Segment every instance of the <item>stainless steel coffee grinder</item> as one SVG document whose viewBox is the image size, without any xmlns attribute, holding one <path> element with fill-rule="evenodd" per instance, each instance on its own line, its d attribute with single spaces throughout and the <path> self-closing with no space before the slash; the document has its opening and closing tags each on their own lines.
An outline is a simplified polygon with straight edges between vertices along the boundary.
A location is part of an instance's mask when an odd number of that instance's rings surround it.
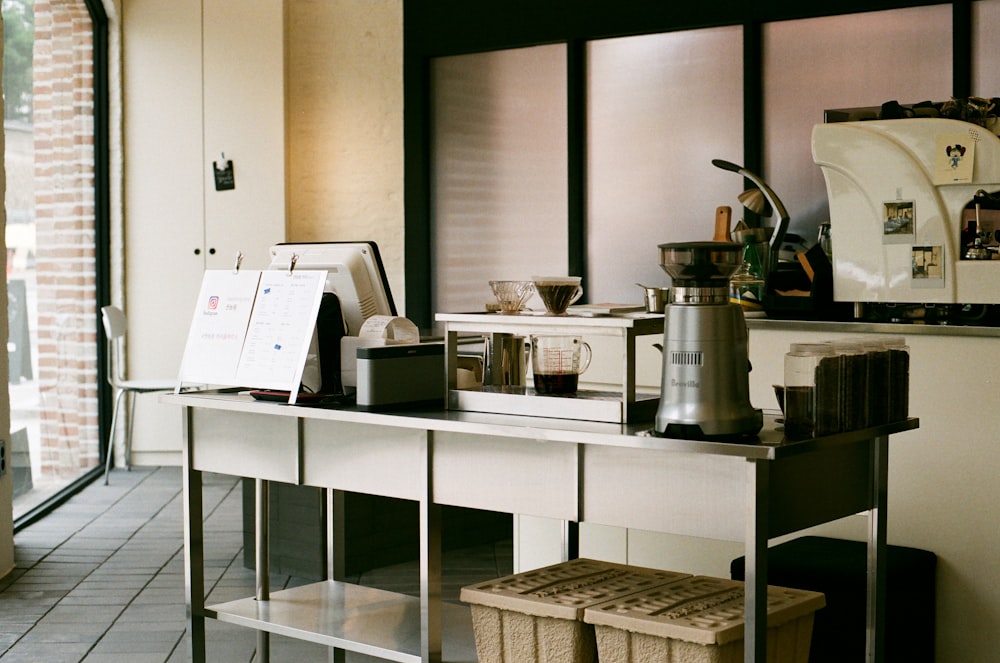
<svg viewBox="0 0 1000 663">
<path fill-rule="evenodd" d="M 749 382 L 748 333 L 741 306 L 730 302 L 729 279 L 742 264 L 742 245 L 731 242 L 707 241 L 659 245 L 660 265 L 672 278 L 671 300 L 665 307 L 662 380 L 660 402 L 655 420 L 655 431 L 665 436 L 692 439 L 727 439 L 756 434 L 762 428 L 762 412 L 749 404 Z"/>
</svg>

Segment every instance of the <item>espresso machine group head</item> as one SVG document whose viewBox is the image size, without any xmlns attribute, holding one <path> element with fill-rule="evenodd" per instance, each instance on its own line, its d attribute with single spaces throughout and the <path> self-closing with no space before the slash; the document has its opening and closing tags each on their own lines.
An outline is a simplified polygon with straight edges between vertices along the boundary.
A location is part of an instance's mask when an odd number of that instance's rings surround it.
<svg viewBox="0 0 1000 663">
<path fill-rule="evenodd" d="M 665 307 L 663 362 L 660 403 L 655 420 L 655 432 L 666 436 L 693 439 L 725 439 L 757 434 L 762 425 L 762 412 L 749 404 L 749 367 L 747 330 L 741 306 L 729 301 L 729 280 L 742 263 L 742 245 L 731 242 L 706 241 L 662 244 L 659 248 L 661 266 L 672 278 L 671 302 Z"/>
</svg>

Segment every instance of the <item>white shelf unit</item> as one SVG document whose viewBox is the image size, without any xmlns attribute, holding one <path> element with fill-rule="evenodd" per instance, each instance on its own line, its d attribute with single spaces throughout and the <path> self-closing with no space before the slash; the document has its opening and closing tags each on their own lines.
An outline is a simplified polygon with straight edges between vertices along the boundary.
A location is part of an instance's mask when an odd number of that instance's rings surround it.
<svg viewBox="0 0 1000 663">
<path fill-rule="evenodd" d="M 454 410 L 550 417 L 618 423 L 652 420 L 659 405 L 659 393 L 639 393 L 636 389 L 636 339 L 642 336 L 663 334 L 663 315 L 638 313 L 616 316 L 551 316 L 527 313 L 518 315 L 461 313 L 457 314 L 438 313 L 435 320 L 445 323 L 446 347 L 446 368 L 448 388 L 448 408 Z M 622 358 L 621 389 L 613 391 L 600 391 L 582 388 L 575 395 L 563 396 L 540 395 L 529 386 L 522 389 L 493 388 L 457 389 L 458 347 L 460 336 L 479 335 L 491 339 L 490 347 L 496 348 L 504 336 L 528 337 L 532 334 L 561 334 L 587 337 L 604 336 L 618 338 Z"/>
</svg>

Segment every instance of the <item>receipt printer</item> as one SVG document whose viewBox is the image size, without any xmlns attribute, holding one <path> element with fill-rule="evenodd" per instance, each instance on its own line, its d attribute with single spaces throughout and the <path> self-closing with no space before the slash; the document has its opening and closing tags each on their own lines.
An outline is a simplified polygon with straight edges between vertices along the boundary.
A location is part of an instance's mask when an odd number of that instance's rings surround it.
<svg viewBox="0 0 1000 663">
<path fill-rule="evenodd" d="M 357 385 L 356 400 L 359 409 L 369 411 L 397 409 L 422 406 L 445 407 L 444 343 L 416 343 L 384 345 L 357 348 Z"/>
</svg>

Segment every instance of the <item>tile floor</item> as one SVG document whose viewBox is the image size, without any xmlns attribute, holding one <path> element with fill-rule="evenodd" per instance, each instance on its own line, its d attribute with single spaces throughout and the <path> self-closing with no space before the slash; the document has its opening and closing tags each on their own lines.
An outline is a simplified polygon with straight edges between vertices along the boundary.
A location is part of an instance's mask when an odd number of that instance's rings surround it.
<svg viewBox="0 0 1000 663">
<path fill-rule="evenodd" d="M 96 481 L 52 514 L 15 535 L 15 570 L 0 581 L 0 663 L 177 663 L 190 660 L 186 630 L 183 569 L 181 482 L 179 468 L 135 468 L 131 472 L 114 471 L 110 487 Z M 204 483 L 206 586 L 211 603 L 254 595 L 254 572 L 243 567 L 241 487 L 238 478 L 207 474 Z M 443 598 L 455 602 L 462 586 L 511 573 L 510 541 L 443 554 Z M 255 661 L 256 631 L 208 620 L 206 652 L 211 663 Z M 367 572 L 351 580 L 365 585 L 415 594 L 417 586 L 416 564 L 403 564 Z M 329 650 L 318 645 L 271 636 L 271 661 L 328 661 Z M 271 579 L 272 592 L 308 581 L 277 575 Z M 465 642 L 457 659 L 475 661 Z M 348 663 L 373 661 L 367 657 L 347 655 Z M 454 660 L 446 639 L 445 658 Z"/>
</svg>

